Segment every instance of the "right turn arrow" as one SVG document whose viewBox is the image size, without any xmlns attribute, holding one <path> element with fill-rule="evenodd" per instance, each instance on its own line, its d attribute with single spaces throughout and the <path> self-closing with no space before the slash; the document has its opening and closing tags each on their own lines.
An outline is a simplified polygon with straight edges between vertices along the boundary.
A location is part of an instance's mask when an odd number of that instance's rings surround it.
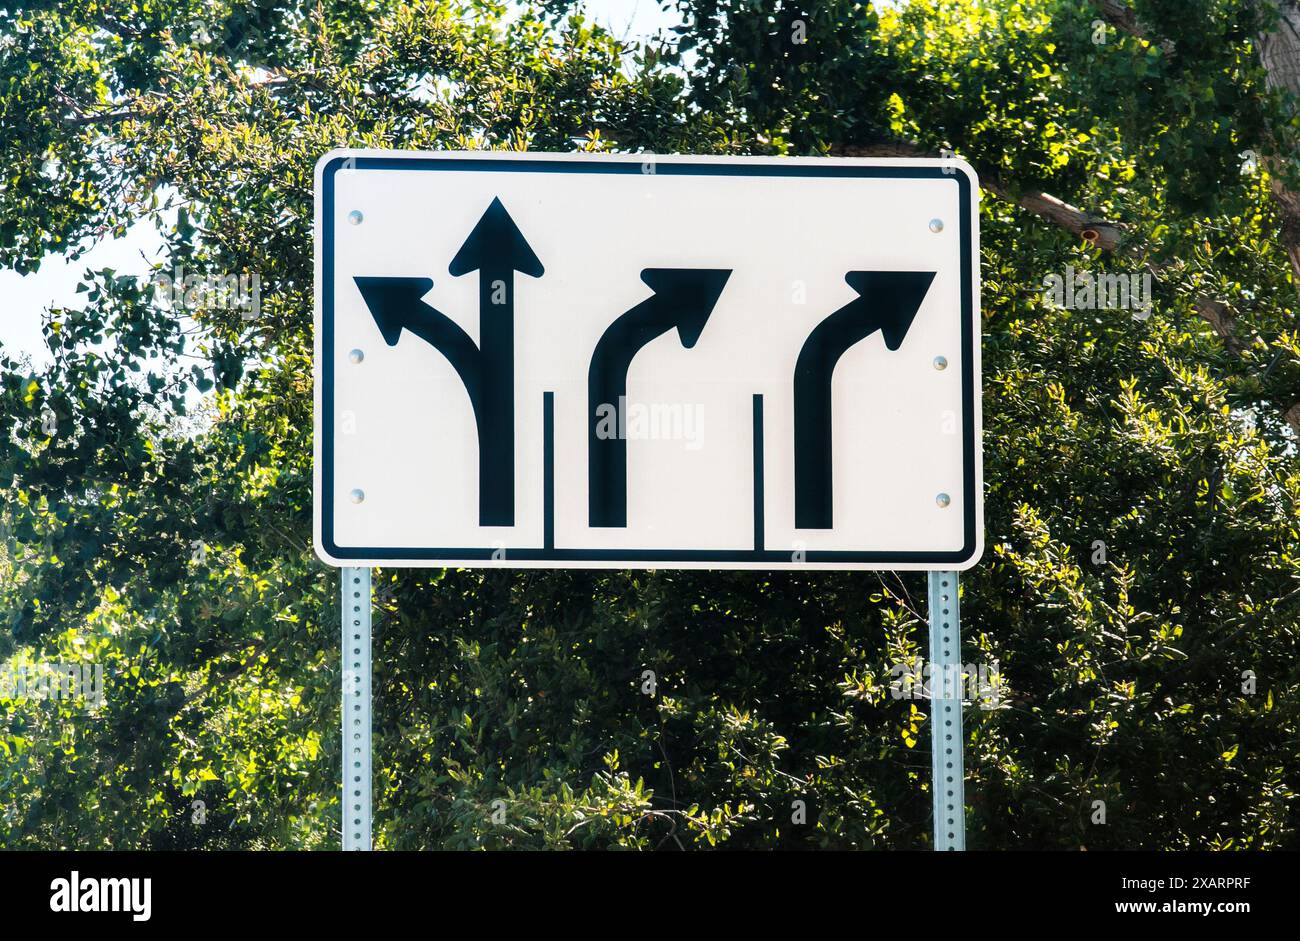
<svg viewBox="0 0 1300 941">
<path fill-rule="evenodd" d="M 643 346 L 675 327 L 684 348 L 694 347 L 730 275 L 731 269 L 648 268 L 643 270 L 640 277 L 655 293 L 614 321 L 598 341 L 590 363 L 588 386 L 588 412 L 589 434 L 588 457 L 589 525 L 593 527 L 627 527 L 627 448 L 623 430 L 627 418 L 618 412 L 625 406 L 627 377 L 631 362 Z M 612 408 L 614 434 L 599 433 L 603 423 L 608 430 Z"/>
<path fill-rule="evenodd" d="M 860 295 L 819 323 L 806 340 L 796 363 L 794 386 L 795 525 L 797 529 L 830 529 L 833 521 L 831 396 L 833 372 L 840 357 L 852 346 L 879 330 L 889 351 L 899 349 L 934 278 L 935 272 L 877 271 L 856 271 L 846 274 L 846 282 Z"/>
</svg>

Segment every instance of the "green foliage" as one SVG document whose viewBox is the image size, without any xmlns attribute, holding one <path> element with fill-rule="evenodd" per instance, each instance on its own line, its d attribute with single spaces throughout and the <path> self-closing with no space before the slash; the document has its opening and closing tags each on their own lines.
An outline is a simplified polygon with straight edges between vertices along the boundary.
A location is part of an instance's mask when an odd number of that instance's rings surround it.
<svg viewBox="0 0 1300 941">
<path fill-rule="evenodd" d="M 986 559 L 963 579 L 964 661 L 999 664 L 1006 691 L 999 708 L 968 712 L 969 844 L 979 847 L 1296 847 L 1300 693 L 1300 467 L 1283 410 L 1300 396 L 1296 298 L 1264 165 L 1241 170 L 1241 155 L 1294 141 L 1289 104 L 1265 92 L 1252 42 L 1260 19 L 1246 0 L 1135 1 L 1150 40 L 1111 30 L 1097 44 L 1089 0 L 915 0 L 896 9 L 847 1 L 678 0 L 684 29 L 666 45 L 629 50 L 558 3 L 517 18 L 491 2 L 65 2 L 0 11 L 0 260 L 23 271 L 136 221 L 162 227 L 168 270 L 257 272 L 263 285 L 260 317 L 216 307 L 183 317 L 157 302 L 149 283 L 111 271 L 86 272 L 84 309 L 52 309 L 44 329 L 51 362 L 38 368 L 0 352 L 0 655 L 104 663 L 108 701 L 98 709 L 0 697 L 0 845 L 11 847 L 337 847 L 338 581 L 311 554 L 311 168 L 333 146 L 818 154 L 890 138 L 959 150 L 1010 196 L 1041 189 L 1127 227 L 1123 254 L 1107 257 L 1002 199 L 982 205 L 987 533 Z M 381 570 L 376 573 L 377 836 L 389 848 L 925 847 L 930 841 L 926 705 L 890 697 L 891 667 L 924 653 L 923 578 L 912 575 Z M 1078 270 L 1157 271 L 1153 314 L 1055 309 L 1042 298 L 1044 275 Z M 1196 313 L 1203 296 L 1222 299 L 1236 315 L 1225 336 Z M 1107 824 L 1090 822 L 1096 800 L 1107 802 Z"/>
</svg>

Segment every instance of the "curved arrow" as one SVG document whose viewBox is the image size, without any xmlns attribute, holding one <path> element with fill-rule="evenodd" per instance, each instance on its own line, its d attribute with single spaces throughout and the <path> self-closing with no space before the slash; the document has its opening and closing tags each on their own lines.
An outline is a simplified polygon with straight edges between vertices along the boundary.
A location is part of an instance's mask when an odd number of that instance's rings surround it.
<svg viewBox="0 0 1300 941">
<path fill-rule="evenodd" d="M 394 347 L 405 329 L 425 340 L 448 360 L 464 384 L 473 409 L 479 444 L 479 521 L 481 526 L 510 526 L 514 524 L 514 271 L 540 277 L 545 270 L 498 198 L 493 200 L 449 265 L 452 274 L 458 276 L 477 269 L 480 273 L 480 348 L 448 317 L 421 300 L 433 284 L 432 279 L 355 277 L 355 281 L 386 342 Z"/>
<path fill-rule="evenodd" d="M 479 414 L 482 396 L 483 372 L 480 351 L 462 328 L 444 314 L 421 300 L 433 286 L 433 279 L 421 278 L 355 277 L 355 281 L 384 339 L 389 346 L 396 346 L 404 328 L 419 337 L 441 352 L 456 371 L 465 387 L 477 419 Z"/>
<path fill-rule="evenodd" d="M 806 340 L 797 359 L 794 378 L 795 527 L 802 529 L 830 529 L 833 521 L 831 396 L 833 372 L 839 359 L 852 346 L 879 330 L 889 351 L 899 349 L 935 276 L 935 272 L 856 271 L 846 274 L 846 282 L 860 295 L 819 323 Z"/>
<path fill-rule="evenodd" d="M 482 443 L 491 439 L 492 431 L 487 425 L 483 404 L 484 372 L 481 353 L 467 334 L 447 316 L 421 300 L 433 284 L 432 279 L 355 277 L 355 281 L 386 343 L 390 346 L 396 345 L 405 328 L 441 352 L 460 377 L 472 406 L 480 448 L 480 524 L 487 525 L 493 501 L 484 498 L 493 492 L 490 485 L 485 485 L 483 477 Z"/>
<path fill-rule="evenodd" d="M 641 272 L 641 280 L 655 292 L 652 296 L 623 314 L 606 329 L 596 346 L 590 364 L 588 382 L 588 410 L 589 436 L 588 455 L 589 525 L 593 527 L 625 527 L 627 514 L 627 461 L 624 408 L 626 403 L 627 373 L 633 359 L 643 346 L 675 327 L 684 348 L 694 347 L 729 277 L 731 269 L 692 269 L 648 268 Z M 617 421 L 615 434 L 608 434 L 611 409 Z M 607 433 L 599 433 L 603 421 Z"/>
</svg>

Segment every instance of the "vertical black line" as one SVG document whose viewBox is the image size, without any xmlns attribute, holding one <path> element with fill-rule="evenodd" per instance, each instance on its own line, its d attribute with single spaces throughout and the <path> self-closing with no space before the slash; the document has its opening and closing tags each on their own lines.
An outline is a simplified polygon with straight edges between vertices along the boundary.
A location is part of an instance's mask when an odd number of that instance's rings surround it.
<svg viewBox="0 0 1300 941">
<path fill-rule="evenodd" d="M 973 553 L 978 537 L 976 530 L 976 502 L 981 495 L 976 494 L 975 467 L 977 459 L 974 423 L 977 406 L 976 397 L 982 390 L 976 390 L 973 372 L 974 345 L 981 339 L 974 332 L 980 326 L 973 324 L 975 296 L 974 279 L 978 259 L 973 257 L 972 234 L 975 224 L 972 218 L 972 198 L 970 180 L 961 172 L 956 175 L 959 192 L 961 290 L 962 399 L 963 429 L 963 492 L 964 534 L 962 554 L 965 559 Z"/>
<path fill-rule="evenodd" d="M 547 390 L 544 394 L 544 548 L 548 550 L 554 549 L 554 393 Z"/>
<path fill-rule="evenodd" d="M 753 394 L 753 451 L 754 473 L 754 550 L 759 551 L 764 549 L 765 528 L 764 515 L 764 478 L 763 407 L 763 394 Z"/>
<path fill-rule="evenodd" d="M 322 492 L 320 496 L 322 542 L 327 551 L 335 554 L 335 525 L 333 499 L 335 476 L 334 352 L 335 348 L 333 280 L 335 271 L 334 248 L 335 175 L 342 161 L 337 159 L 326 166 L 322 181 L 323 193 L 321 222 L 324 245 L 321 257 L 322 284 L 318 286 L 322 291 L 322 361 L 323 381 L 320 423 L 322 432 L 320 459 L 322 463 Z"/>
</svg>

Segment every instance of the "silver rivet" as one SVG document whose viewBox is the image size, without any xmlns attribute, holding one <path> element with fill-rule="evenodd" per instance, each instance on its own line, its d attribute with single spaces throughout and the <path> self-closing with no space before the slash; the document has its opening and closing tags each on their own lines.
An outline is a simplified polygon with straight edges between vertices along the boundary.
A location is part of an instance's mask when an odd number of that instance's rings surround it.
<svg viewBox="0 0 1300 941">
<path fill-rule="evenodd" d="M 951 499 L 947 493 L 939 493 L 936 497 L 936 504 L 941 508 L 945 508 L 950 505 Z"/>
<path fill-rule="evenodd" d="M 934 233 L 939 233 L 943 231 L 944 225 L 943 220 L 936 218 L 929 221 L 929 230 Z"/>
<path fill-rule="evenodd" d="M 363 502 L 365 498 L 365 495 L 364 491 L 358 488 L 351 491 L 349 497 L 354 504 L 359 504 Z"/>
<path fill-rule="evenodd" d="M 947 368 L 948 362 L 945 356 L 939 355 L 934 358 L 933 363 L 934 368 L 941 371 Z"/>
<path fill-rule="evenodd" d="M 359 225 L 363 220 L 363 214 L 358 210 L 352 210 L 348 216 L 348 221 L 353 225 Z"/>
<path fill-rule="evenodd" d="M 349 354 L 349 359 L 351 363 L 358 364 L 364 360 L 364 352 L 359 349 L 352 349 Z"/>
</svg>

